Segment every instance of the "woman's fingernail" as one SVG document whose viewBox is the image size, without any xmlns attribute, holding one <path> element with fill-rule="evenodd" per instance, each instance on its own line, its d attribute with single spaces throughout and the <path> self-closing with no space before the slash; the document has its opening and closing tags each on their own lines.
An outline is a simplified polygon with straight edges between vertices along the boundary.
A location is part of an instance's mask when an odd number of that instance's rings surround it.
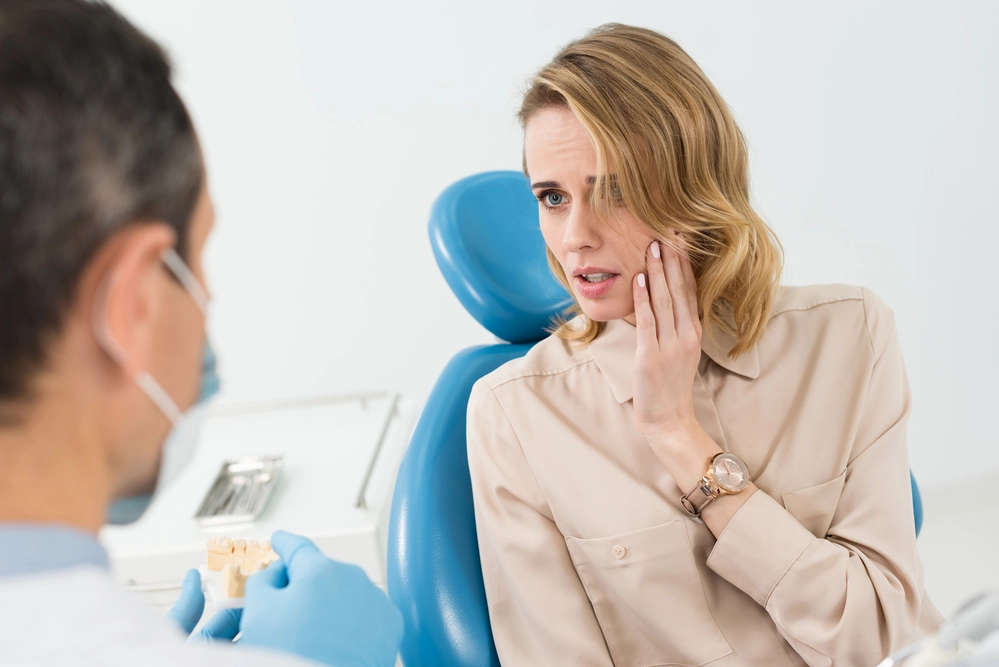
<svg viewBox="0 0 999 667">
<path fill-rule="evenodd" d="M 657 241 L 656 241 L 651 244 L 650 248 L 652 255 L 656 258 L 660 258 L 661 254 L 660 253 L 660 249 L 659 245 Z"/>
<path fill-rule="evenodd" d="M 641 272 L 638 276 L 638 282 L 640 287 L 644 288 L 646 285 L 646 278 L 644 274 L 642 273 Z"/>
</svg>

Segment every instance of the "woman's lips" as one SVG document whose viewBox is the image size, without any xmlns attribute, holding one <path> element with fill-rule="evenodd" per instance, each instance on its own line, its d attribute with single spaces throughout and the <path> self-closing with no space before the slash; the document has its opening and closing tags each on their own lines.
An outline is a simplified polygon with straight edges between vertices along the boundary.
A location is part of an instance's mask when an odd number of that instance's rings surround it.
<svg viewBox="0 0 999 667">
<path fill-rule="evenodd" d="M 588 282 L 581 274 L 574 277 L 577 293 L 582 296 L 589 299 L 595 299 L 600 297 L 607 293 L 613 286 L 619 277 L 619 274 L 611 274 L 610 277 L 604 279 L 598 282 Z"/>
</svg>

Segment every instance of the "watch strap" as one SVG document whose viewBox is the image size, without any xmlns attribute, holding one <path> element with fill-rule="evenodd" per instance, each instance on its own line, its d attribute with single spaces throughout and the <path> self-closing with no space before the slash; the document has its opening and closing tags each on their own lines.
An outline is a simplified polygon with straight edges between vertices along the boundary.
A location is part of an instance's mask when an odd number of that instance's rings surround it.
<svg viewBox="0 0 999 667">
<path fill-rule="evenodd" d="M 699 517 L 704 507 L 717 498 L 717 495 L 713 491 L 709 478 L 706 475 L 691 492 L 681 497 L 681 504 L 684 510 L 690 515 L 694 517 Z"/>
</svg>

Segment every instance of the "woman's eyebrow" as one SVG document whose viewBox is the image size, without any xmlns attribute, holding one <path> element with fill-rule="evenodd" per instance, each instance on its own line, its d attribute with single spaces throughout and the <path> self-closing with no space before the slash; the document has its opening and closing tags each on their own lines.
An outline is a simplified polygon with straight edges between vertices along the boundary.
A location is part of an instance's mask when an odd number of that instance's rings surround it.
<svg viewBox="0 0 999 667">
<path fill-rule="evenodd" d="M 546 188 L 558 188 L 562 186 L 556 181 L 540 181 L 532 184 L 531 189 Z M 595 185 L 598 179 L 594 176 L 590 176 L 586 178 L 587 185 Z M 616 180 L 616 176 L 611 176 L 612 181 Z"/>
</svg>

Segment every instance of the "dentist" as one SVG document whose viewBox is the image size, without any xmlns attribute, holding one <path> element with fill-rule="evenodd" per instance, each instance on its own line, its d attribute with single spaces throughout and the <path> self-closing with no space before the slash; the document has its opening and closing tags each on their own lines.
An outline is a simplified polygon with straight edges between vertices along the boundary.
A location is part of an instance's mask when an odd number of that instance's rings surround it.
<svg viewBox="0 0 999 667">
<path fill-rule="evenodd" d="M 249 579 L 243 616 L 223 614 L 209 621 L 202 636 L 229 641 L 241 631 L 239 644 L 221 641 L 185 644 L 176 624 L 188 632 L 198 623 L 204 606 L 197 579 L 190 575 L 170 623 L 114 585 L 108 573 L 108 557 L 95 537 L 108 516 L 120 522 L 137 519 L 153 495 L 188 462 L 199 404 L 217 385 L 205 329 L 209 301 L 200 257 L 214 219 L 199 145 L 190 117 L 170 82 L 170 67 L 162 50 L 106 4 L 81 0 L 1 0 L 0 5 L 0 663 L 7 665 L 284 665 L 325 664 L 340 667 L 392 667 L 403 630 L 400 614 L 359 568 L 330 561 L 307 539 L 279 532 L 272 540 L 282 562 Z"/>
</svg>

